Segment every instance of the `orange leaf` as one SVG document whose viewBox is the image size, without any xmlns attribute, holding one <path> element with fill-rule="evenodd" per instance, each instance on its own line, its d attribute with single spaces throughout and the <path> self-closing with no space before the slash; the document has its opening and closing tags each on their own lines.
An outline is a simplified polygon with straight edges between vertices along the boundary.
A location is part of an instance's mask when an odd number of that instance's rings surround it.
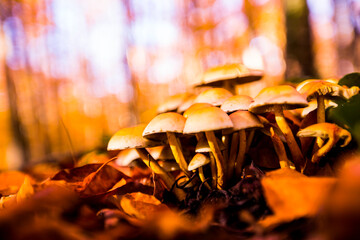
<svg viewBox="0 0 360 240">
<path fill-rule="evenodd" d="M 33 195 L 34 194 L 34 190 L 32 185 L 31 185 L 29 177 L 25 177 L 24 181 L 19 190 L 16 196 L 16 199 L 18 203 L 23 201 L 27 199 Z"/>
<path fill-rule="evenodd" d="M 329 192 L 336 181 L 335 178 L 308 177 L 290 169 L 281 169 L 269 173 L 268 175 L 261 180 L 266 200 L 269 207 L 273 210 L 274 214 L 259 222 L 265 227 L 279 223 L 291 221 L 298 218 L 312 216 L 318 212 L 319 208 L 324 201 Z"/>
<path fill-rule="evenodd" d="M 144 194 L 140 192 L 135 192 L 137 193 L 130 193 L 125 195 L 121 197 L 120 201 L 120 205 L 124 212 L 131 216 L 134 216 L 140 219 L 147 219 L 151 217 L 155 213 L 161 211 L 168 210 L 168 207 L 160 202 L 160 201 L 153 196 L 151 195 Z"/>
<path fill-rule="evenodd" d="M 26 174 L 23 173 L 19 171 L 6 171 L 0 173 L 0 193 L 4 195 L 8 195 L 15 194 L 19 189 L 22 184 L 23 184 Z"/>
</svg>

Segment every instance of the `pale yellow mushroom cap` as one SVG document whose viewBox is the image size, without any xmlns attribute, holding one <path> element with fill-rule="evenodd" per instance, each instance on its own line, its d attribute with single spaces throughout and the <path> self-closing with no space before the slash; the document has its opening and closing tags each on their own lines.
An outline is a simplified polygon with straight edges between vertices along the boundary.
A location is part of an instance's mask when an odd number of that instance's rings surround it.
<svg viewBox="0 0 360 240">
<path fill-rule="evenodd" d="M 176 111 L 180 105 L 184 103 L 187 99 L 193 96 L 193 94 L 189 93 L 181 93 L 171 96 L 158 106 L 157 111 L 159 113 L 169 112 L 172 111 Z"/>
<path fill-rule="evenodd" d="M 193 105 L 194 102 L 197 96 L 198 95 L 192 95 L 185 99 L 185 101 L 178 107 L 177 112 L 182 114 L 183 113 L 192 105 Z"/>
<path fill-rule="evenodd" d="M 194 102 L 195 103 L 208 103 L 214 106 L 219 106 L 226 100 L 232 96 L 234 95 L 229 91 L 223 88 L 212 88 L 207 90 L 206 90 L 199 94 L 196 98 Z"/>
<path fill-rule="evenodd" d="M 189 164 L 188 166 L 188 170 L 191 171 L 192 171 L 198 168 L 208 164 L 210 163 L 210 158 L 207 156 L 203 154 L 199 153 L 197 153 L 192 159 Z"/>
<path fill-rule="evenodd" d="M 309 101 L 316 98 L 317 96 L 322 95 L 329 99 L 338 97 L 346 99 L 350 99 L 354 95 L 358 94 L 360 88 L 356 87 L 349 88 L 346 86 L 342 86 L 338 85 L 338 81 L 333 79 L 327 79 L 323 80 L 319 79 L 309 79 L 307 80 L 302 82 L 296 87 L 297 91 L 305 96 L 306 96 L 307 100 Z"/>
<path fill-rule="evenodd" d="M 342 147 L 347 145 L 351 140 L 352 138 L 350 132 L 349 132 L 345 129 L 344 129 L 333 123 L 328 123 L 324 122 L 326 123 L 319 123 L 311 125 L 305 128 L 298 131 L 297 136 L 302 137 L 319 137 L 323 139 L 332 138 L 340 139 L 344 139 L 344 143 L 343 143 Z"/>
<path fill-rule="evenodd" d="M 274 106 L 278 105 L 282 106 L 283 110 L 289 109 L 302 108 L 308 106 L 308 103 L 304 96 L 297 92 L 295 88 L 291 86 L 287 85 L 281 85 L 279 86 L 268 87 L 261 90 L 258 95 L 254 98 L 254 102 L 250 104 L 249 111 L 259 114 L 260 113 L 270 112 L 274 111 Z"/>
<path fill-rule="evenodd" d="M 248 129 L 258 128 L 262 128 L 264 127 L 257 116 L 247 111 L 243 111 L 239 110 L 229 115 L 231 119 L 234 127 L 228 130 L 224 130 L 224 134 L 227 134 L 236 131 Z"/>
<path fill-rule="evenodd" d="M 131 148 L 144 148 L 157 146 L 162 144 L 161 143 L 148 140 L 148 139 L 143 138 L 142 134 L 144 130 L 146 125 L 145 124 L 142 124 L 135 126 L 121 129 L 111 137 L 107 147 L 107 150 L 121 150 Z"/>
<path fill-rule="evenodd" d="M 137 159 L 140 159 L 140 157 L 136 150 L 132 148 L 133 149 L 125 149 L 121 151 L 120 152 L 117 156 L 117 158 L 115 161 L 116 164 L 120 166 L 127 166 L 133 161 Z"/>
<path fill-rule="evenodd" d="M 193 134 L 201 132 L 221 130 L 233 127 L 232 121 L 228 115 L 223 111 L 219 108 L 215 107 L 208 107 L 206 108 L 201 108 L 189 115 L 186 121 L 183 133 L 188 134 Z"/>
<path fill-rule="evenodd" d="M 181 133 L 182 133 L 184 128 L 186 118 L 181 115 L 181 114 L 173 112 L 167 112 L 158 115 L 150 121 L 148 125 L 146 127 L 143 132 L 143 137 L 150 139 L 156 140 L 160 139 L 161 140 L 167 139 L 166 132 Z"/>
<path fill-rule="evenodd" d="M 263 77 L 263 71 L 259 70 L 249 69 L 245 65 L 237 63 L 232 64 L 228 64 L 211 68 L 204 73 L 199 86 L 219 86 L 223 85 L 225 81 L 229 81 L 233 85 L 246 83 L 256 81 Z"/>
<path fill-rule="evenodd" d="M 195 103 L 191 105 L 183 114 L 184 117 L 186 118 L 190 115 L 195 111 L 201 108 L 210 107 L 214 106 L 208 103 Z"/>
<path fill-rule="evenodd" d="M 226 100 L 221 106 L 221 109 L 227 113 L 233 112 L 239 110 L 248 110 L 250 105 L 254 100 L 250 96 L 244 95 L 234 95 Z"/>
</svg>

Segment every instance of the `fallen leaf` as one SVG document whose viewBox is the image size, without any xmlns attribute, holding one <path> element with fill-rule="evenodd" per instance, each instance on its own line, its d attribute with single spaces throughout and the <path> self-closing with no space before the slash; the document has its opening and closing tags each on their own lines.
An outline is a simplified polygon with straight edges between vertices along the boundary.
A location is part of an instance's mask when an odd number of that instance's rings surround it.
<svg viewBox="0 0 360 240">
<path fill-rule="evenodd" d="M 19 190 L 16 196 L 17 203 L 24 201 L 30 197 L 34 194 L 34 189 L 30 181 L 29 177 L 25 177 L 24 181 Z"/>
<path fill-rule="evenodd" d="M 317 212 L 335 183 L 337 179 L 326 177 L 308 177 L 290 169 L 282 169 L 271 172 L 261 180 L 265 198 L 268 205 L 272 210 L 274 214 L 267 217 L 259 222 L 259 223 L 265 227 L 291 221 L 298 218 L 314 216 Z"/>
<path fill-rule="evenodd" d="M 0 193 L 3 195 L 9 195 L 17 193 L 20 187 L 23 183 L 26 176 L 26 174 L 19 171 L 6 171 L 0 173 Z"/>
<path fill-rule="evenodd" d="M 130 193 L 123 195 L 120 199 L 120 200 L 119 204 L 124 211 L 126 213 L 131 216 L 134 216 L 139 219 L 149 219 L 156 212 L 168 210 L 168 207 L 153 196 L 152 195 L 144 194 L 140 192 L 135 192 L 137 193 Z"/>
<path fill-rule="evenodd" d="M 51 180 L 62 180 L 68 183 L 68 186 L 74 190 L 80 193 L 82 197 L 89 197 L 104 194 L 113 189 L 114 186 L 120 181 L 124 179 L 126 181 L 131 179 L 126 175 L 117 169 L 113 168 L 112 166 L 99 164 L 89 164 L 84 166 L 70 169 L 66 169 L 61 171 L 54 176 Z"/>
</svg>

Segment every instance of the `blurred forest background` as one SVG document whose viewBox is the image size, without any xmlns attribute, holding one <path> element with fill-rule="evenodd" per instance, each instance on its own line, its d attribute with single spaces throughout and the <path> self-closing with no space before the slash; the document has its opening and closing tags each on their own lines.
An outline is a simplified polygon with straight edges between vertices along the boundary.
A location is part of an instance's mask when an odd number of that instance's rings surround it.
<svg viewBox="0 0 360 240">
<path fill-rule="evenodd" d="M 237 92 L 246 92 L 253 97 L 263 86 L 277 84 L 286 80 L 296 81 L 301 78 L 338 78 L 347 73 L 360 70 L 360 0 L 149 0 L 0 0 L 0 169 L 16 168 L 25 162 L 36 162 L 55 159 L 103 146 L 110 135 L 120 128 L 151 119 L 158 104 L 171 95 L 186 91 L 198 82 L 202 72 L 211 67 L 227 63 L 242 62 L 250 68 L 263 69 L 266 74 L 262 81 L 240 88 Z"/>
</svg>

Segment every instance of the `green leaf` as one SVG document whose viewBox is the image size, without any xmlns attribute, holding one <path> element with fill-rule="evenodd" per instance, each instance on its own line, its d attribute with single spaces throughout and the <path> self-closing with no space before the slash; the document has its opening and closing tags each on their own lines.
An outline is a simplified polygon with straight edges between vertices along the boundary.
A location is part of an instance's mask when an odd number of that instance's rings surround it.
<svg viewBox="0 0 360 240">
<path fill-rule="evenodd" d="M 338 83 L 340 84 L 338 85 L 344 85 L 348 87 L 356 86 L 360 87 L 360 73 L 358 72 L 355 72 L 348 74 L 341 78 Z"/>
</svg>

